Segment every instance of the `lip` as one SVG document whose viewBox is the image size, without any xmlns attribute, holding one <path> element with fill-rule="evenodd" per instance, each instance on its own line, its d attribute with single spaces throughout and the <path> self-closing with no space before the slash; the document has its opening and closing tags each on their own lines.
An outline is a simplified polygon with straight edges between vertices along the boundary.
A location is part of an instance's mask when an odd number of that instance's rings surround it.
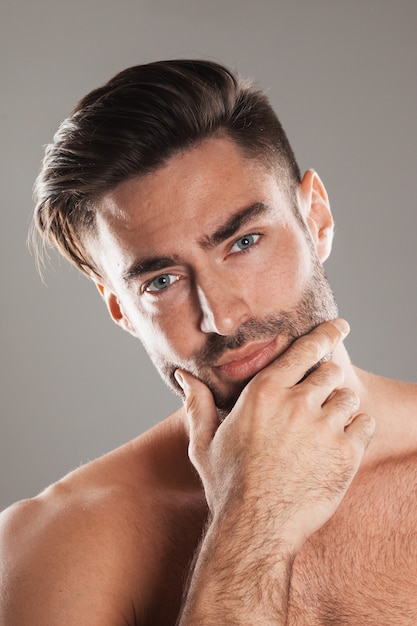
<svg viewBox="0 0 417 626">
<path fill-rule="evenodd" d="M 228 352 L 221 358 L 214 368 L 221 376 L 237 382 L 251 377 L 272 362 L 278 356 L 277 351 L 277 337 L 266 342 L 247 345 L 232 352 Z"/>
</svg>

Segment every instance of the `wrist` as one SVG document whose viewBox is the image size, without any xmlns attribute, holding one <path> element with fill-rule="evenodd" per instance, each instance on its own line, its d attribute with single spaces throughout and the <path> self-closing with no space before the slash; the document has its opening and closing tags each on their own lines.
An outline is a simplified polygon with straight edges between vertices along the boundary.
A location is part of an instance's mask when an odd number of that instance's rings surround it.
<svg viewBox="0 0 417 626">
<path fill-rule="evenodd" d="M 295 553 L 291 547 L 264 532 L 256 526 L 252 526 L 247 520 L 237 519 L 230 516 L 214 516 L 209 525 L 199 555 L 191 581 L 184 618 L 192 616 L 193 620 L 189 622 L 185 619 L 184 624 L 208 624 L 226 623 L 247 624 L 249 617 L 251 625 L 274 626 L 285 622 L 289 586 Z"/>
</svg>

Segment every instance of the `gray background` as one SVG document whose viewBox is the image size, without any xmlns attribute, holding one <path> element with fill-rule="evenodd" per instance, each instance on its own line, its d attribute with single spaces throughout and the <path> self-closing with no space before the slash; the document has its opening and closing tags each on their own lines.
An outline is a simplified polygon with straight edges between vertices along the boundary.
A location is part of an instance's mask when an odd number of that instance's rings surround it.
<svg viewBox="0 0 417 626">
<path fill-rule="evenodd" d="M 139 343 L 113 325 L 97 292 L 87 280 L 55 257 L 43 286 L 25 243 L 31 212 L 31 191 L 43 151 L 57 127 L 80 97 L 125 67 L 162 58 L 207 57 L 236 67 L 267 90 L 283 121 L 302 168 L 315 167 L 327 185 L 337 225 L 335 247 L 327 269 L 343 314 L 353 326 L 348 345 L 353 360 L 360 366 L 393 377 L 415 380 L 417 367 L 416 226 L 417 2 L 413 0 L 222 0 L 74 0 L 62 3 L 56 0 L 3 0 L 0 10 L 0 132 L 2 225 L 0 229 L 1 359 L 0 508 L 17 499 L 30 496 L 71 469 L 139 434 L 179 405 L 152 370 Z"/>
</svg>

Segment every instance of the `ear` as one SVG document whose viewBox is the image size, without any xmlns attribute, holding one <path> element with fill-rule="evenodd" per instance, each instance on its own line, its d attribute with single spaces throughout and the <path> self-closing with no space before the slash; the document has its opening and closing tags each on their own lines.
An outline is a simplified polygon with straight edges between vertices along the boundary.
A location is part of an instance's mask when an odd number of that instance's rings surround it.
<svg viewBox="0 0 417 626">
<path fill-rule="evenodd" d="M 316 172 L 312 170 L 308 170 L 304 175 L 299 187 L 299 203 L 301 212 L 310 232 L 319 260 L 322 264 L 330 254 L 332 245 L 334 230 L 334 223 L 326 190 L 320 178 Z"/>
<path fill-rule="evenodd" d="M 94 281 L 105 302 L 110 315 L 114 322 L 127 331 L 136 337 L 138 336 L 133 326 L 127 316 L 124 312 L 117 296 L 105 285 Z"/>
</svg>

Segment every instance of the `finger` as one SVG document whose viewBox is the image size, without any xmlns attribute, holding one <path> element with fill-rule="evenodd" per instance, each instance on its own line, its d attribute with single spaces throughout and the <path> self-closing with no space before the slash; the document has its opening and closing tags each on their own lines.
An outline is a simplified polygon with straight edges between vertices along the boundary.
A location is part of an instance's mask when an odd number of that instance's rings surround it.
<svg viewBox="0 0 417 626">
<path fill-rule="evenodd" d="M 328 361 L 319 365 L 317 369 L 300 383 L 292 387 L 290 392 L 303 401 L 304 397 L 305 406 L 311 410 L 320 408 L 321 406 L 324 410 L 323 416 L 327 418 L 335 414 L 342 412 L 337 423 L 337 427 L 344 427 L 346 422 L 347 417 L 351 416 L 352 412 L 351 408 L 356 404 L 350 396 L 353 392 L 348 389 L 341 390 L 345 382 L 345 374 L 341 366 L 332 361 Z M 344 418 L 343 422 L 340 421 Z"/>
<path fill-rule="evenodd" d="M 284 386 L 291 387 L 299 383 L 310 369 L 314 367 L 324 359 L 330 355 L 341 341 L 346 337 L 349 332 L 349 326 L 347 322 L 340 318 L 321 324 L 305 335 L 299 338 L 279 357 L 269 366 L 270 370 L 274 370 L 278 369 L 282 372 L 281 379 Z"/>
<path fill-rule="evenodd" d="M 358 411 L 360 404 L 360 399 L 357 393 L 351 389 L 346 387 L 342 388 L 334 389 L 324 402 L 322 406 L 329 411 L 336 412 L 341 414 L 341 420 L 349 418 L 355 411 Z M 342 423 L 345 425 L 346 421 Z"/>
<path fill-rule="evenodd" d="M 309 392 L 314 392 L 315 390 L 321 399 L 321 404 L 324 404 L 325 402 L 335 390 L 341 388 L 345 382 L 345 373 L 342 367 L 333 361 L 329 361 L 323 362 L 296 387 L 300 389 L 304 388 Z"/>
<path fill-rule="evenodd" d="M 198 460 L 209 446 L 220 423 L 217 411 L 212 394 L 205 384 L 184 370 L 176 370 L 175 375 L 177 381 L 183 389 L 185 396 L 184 406 L 188 418 L 189 424 L 190 448 L 189 452 L 191 460 Z"/>
<path fill-rule="evenodd" d="M 363 454 L 372 439 L 375 429 L 375 419 L 366 414 L 358 414 L 345 428 L 345 433 L 354 441 L 358 444 L 361 453 Z"/>
</svg>

